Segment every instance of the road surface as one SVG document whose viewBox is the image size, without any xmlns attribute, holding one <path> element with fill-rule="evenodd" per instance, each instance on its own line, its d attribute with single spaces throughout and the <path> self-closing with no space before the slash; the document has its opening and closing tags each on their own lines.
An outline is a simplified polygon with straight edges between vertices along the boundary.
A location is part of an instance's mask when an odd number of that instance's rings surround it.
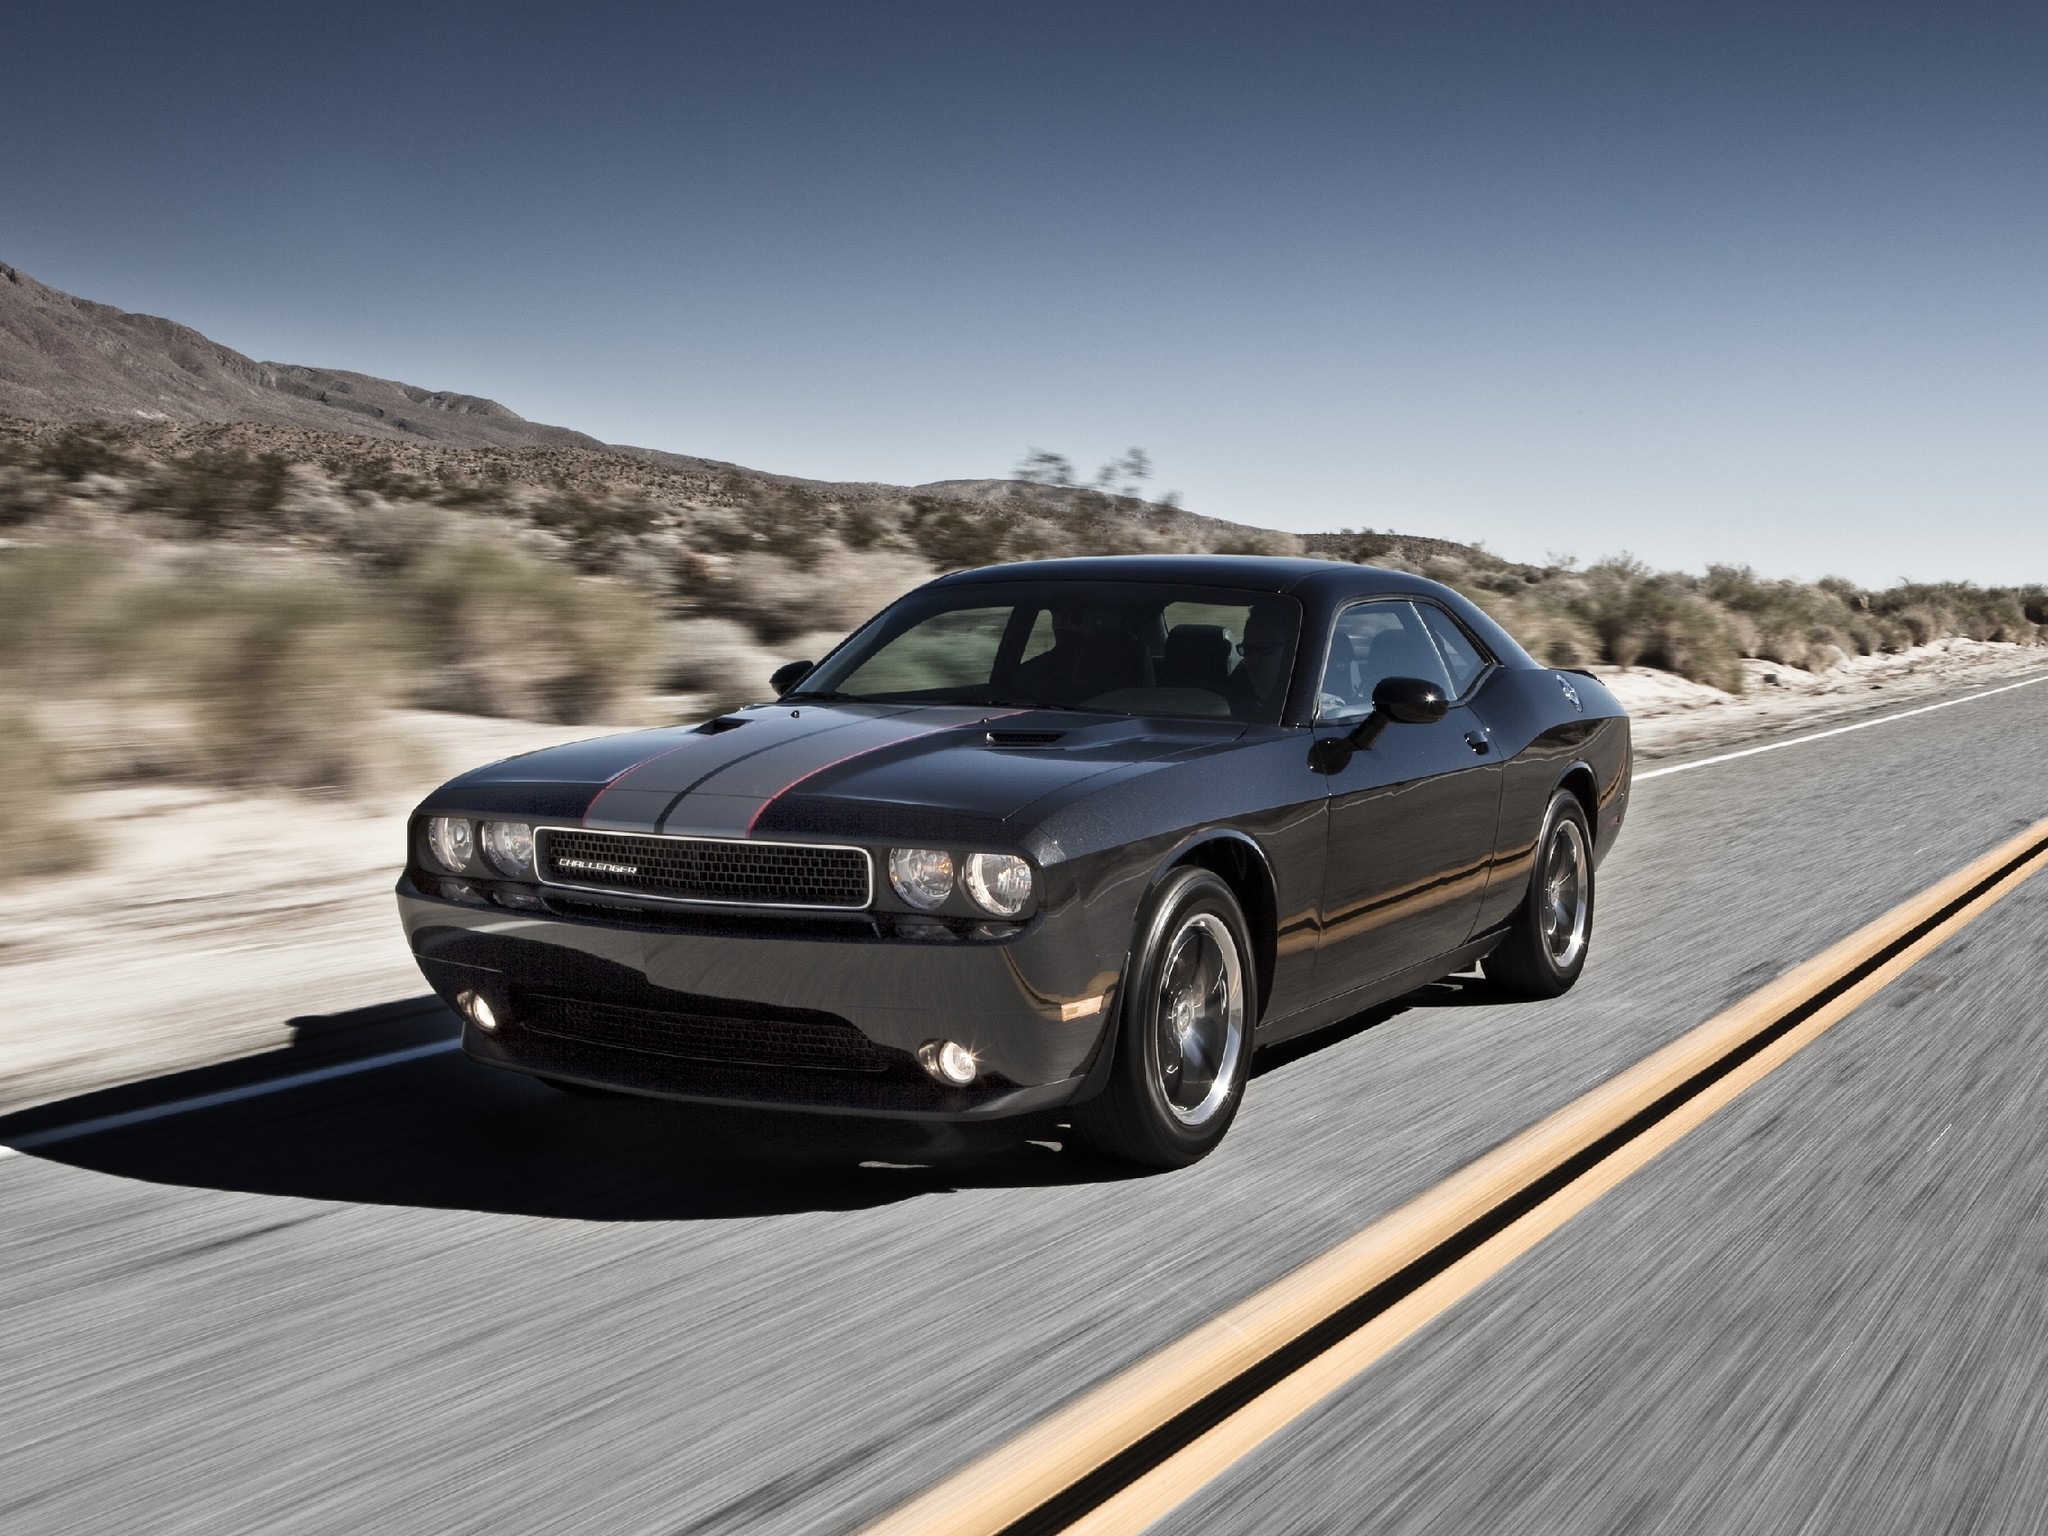
<svg viewBox="0 0 2048 1536">
<path fill-rule="evenodd" d="M 2048 812 L 2048 685 L 1643 783 L 1602 882 L 1594 957 L 1579 988 L 1549 1004 L 1497 1002 L 1478 981 L 1447 984 L 1265 1058 L 1224 1148 L 1192 1171 L 1134 1178 L 1059 1150 L 1054 1125 L 937 1130 L 575 1099 L 442 1053 L 0 1157 L 0 1528 L 10 1532 L 836 1532 L 853 1530 L 1110 1373 L 1172 1340 Z M 2035 1530 L 2048 1502 L 2048 1011 L 2036 975 L 2048 944 L 2048 880 L 2025 887 L 1887 993 L 1185 1506 L 1161 1528 L 1178 1531 Z M 430 1014 L 314 1033 L 293 1050 L 0 1121 L 0 1138 L 431 1041 L 451 1026 Z"/>
</svg>

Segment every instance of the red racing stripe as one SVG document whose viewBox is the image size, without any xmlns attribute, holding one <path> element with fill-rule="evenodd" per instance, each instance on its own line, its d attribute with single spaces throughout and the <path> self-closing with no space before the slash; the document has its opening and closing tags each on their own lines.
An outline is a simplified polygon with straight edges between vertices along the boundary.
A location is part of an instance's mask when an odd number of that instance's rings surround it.
<svg viewBox="0 0 2048 1536">
<path fill-rule="evenodd" d="M 986 716 L 970 722 L 954 722 L 920 731 L 847 754 L 833 761 L 803 773 L 764 799 L 747 822 L 745 832 L 750 835 L 768 809 L 803 783 L 858 758 L 934 734 L 973 727 L 985 727 L 989 722 L 1031 712 L 1026 710 L 1012 710 Z"/>
</svg>

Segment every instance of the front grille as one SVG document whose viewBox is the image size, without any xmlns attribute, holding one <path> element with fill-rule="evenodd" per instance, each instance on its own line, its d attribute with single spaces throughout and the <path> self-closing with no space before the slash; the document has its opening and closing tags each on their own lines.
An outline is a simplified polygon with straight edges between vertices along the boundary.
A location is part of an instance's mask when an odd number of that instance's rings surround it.
<svg viewBox="0 0 2048 1536">
<path fill-rule="evenodd" d="M 861 848 L 782 843 L 603 833 L 575 829 L 543 828 L 539 835 L 541 878 L 551 883 L 670 899 L 728 904 L 837 909 L 864 909 L 870 894 L 870 856 Z"/>
<path fill-rule="evenodd" d="M 744 1018 L 705 1013 L 681 1013 L 527 993 L 519 1000 L 518 1019 L 537 1032 L 587 1044 L 704 1062 L 761 1067 L 872 1073 L 884 1072 L 889 1064 L 887 1054 L 852 1025 L 829 1016 Z"/>
</svg>

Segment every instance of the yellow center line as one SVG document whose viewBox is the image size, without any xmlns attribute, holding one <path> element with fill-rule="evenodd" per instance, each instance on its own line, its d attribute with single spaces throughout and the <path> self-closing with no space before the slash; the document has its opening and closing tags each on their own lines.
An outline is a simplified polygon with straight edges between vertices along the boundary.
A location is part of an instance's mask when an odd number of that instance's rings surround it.
<svg viewBox="0 0 2048 1536">
<path fill-rule="evenodd" d="M 2048 821 L 2042 821 L 1494 1149 L 1448 1179 L 1151 1356 L 1097 1386 L 866 1529 L 865 1536 L 997 1536 L 1341 1311 L 1690 1087 L 1690 1096 L 1343 1337 L 1147 1468 L 1061 1529 L 1093 1536 L 1141 1531 L 1770 1072 L 2048 864 Z M 1699 1088 L 1697 1081 L 1747 1050 L 1755 1052 Z"/>
</svg>

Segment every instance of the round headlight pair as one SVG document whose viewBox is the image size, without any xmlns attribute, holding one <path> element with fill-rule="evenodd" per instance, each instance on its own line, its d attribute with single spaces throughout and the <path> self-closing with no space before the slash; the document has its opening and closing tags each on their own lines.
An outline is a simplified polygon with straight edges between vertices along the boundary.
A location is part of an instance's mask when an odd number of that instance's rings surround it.
<svg viewBox="0 0 2048 1536">
<path fill-rule="evenodd" d="M 485 860 L 496 872 L 511 877 L 531 877 L 534 871 L 534 839 L 532 826 L 522 822 L 488 821 L 481 823 L 481 837 Z M 450 873 L 465 873 L 477 848 L 477 830 L 467 818 L 435 817 L 428 822 L 428 845 L 435 859 Z"/>
<path fill-rule="evenodd" d="M 976 853 L 966 856 L 962 884 L 975 905 L 993 916 L 1013 917 L 1022 912 L 1030 900 L 1033 887 L 1031 868 L 1025 859 L 1011 854 Z M 956 885 L 955 860 L 950 852 L 931 849 L 891 849 L 888 862 L 891 887 L 909 905 L 921 911 L 934 911 L 944 904 Z"/>
</svg>

